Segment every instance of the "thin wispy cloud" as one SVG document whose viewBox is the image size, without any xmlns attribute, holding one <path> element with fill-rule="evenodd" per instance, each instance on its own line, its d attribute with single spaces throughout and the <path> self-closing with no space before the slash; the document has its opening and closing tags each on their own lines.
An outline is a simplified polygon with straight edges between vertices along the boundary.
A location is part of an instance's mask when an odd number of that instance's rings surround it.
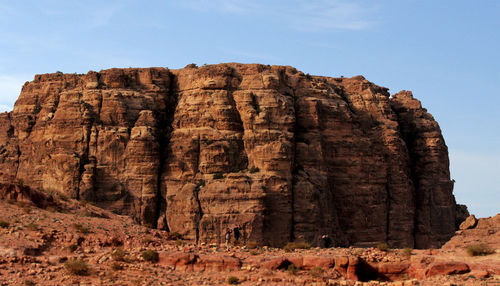
<svg viewBox="0 0 500 286">
<path fill-rule="evenodd" d="M 373 6 L 363 5 L 356 1 L 338 0 L 321 0 L 301 1 L 297 0 L 281 1 L 256 1 L 252 2 L 239 0 L 184 0 L 181 5 L 184 7 L 202 12 L 214 12 L 254 17 L 267 17 L 271 19 L 281 18 L 284 25 L 297 30 L 306 31 L 356 30 L 363 30 L 371 27 L 377 22 L 372 19 L 373 14 L 376 10 Z"/>
</svg>

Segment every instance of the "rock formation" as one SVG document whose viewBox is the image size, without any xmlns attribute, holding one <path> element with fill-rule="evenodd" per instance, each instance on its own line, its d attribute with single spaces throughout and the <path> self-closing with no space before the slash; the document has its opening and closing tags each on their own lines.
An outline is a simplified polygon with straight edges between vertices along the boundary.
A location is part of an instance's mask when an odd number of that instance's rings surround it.
<svg viewBox="0 0 500 286">
<path fill-rule="evenodd" d="M 0 167 L 3 173 L 16 178 L 31 188 L 62 193 L 135 218 L 139 222 L 171 231 L 201 242 L 221 242 L 227 227 L 240 226 L 245 240 L 276 246 L 295 240 L 316 243 L 322 234 L 328 234 L 338 244 L 365 246 L 385 242 L 392 246 L 411 247 L 438 247 L 454 234 L 456 222 L 456 207 L 449 173 L 447 148 L 436 121 L 407 90 L 390 96 L 387 89 L 371 83 L 361 76 L 350 78 L 332 78 L 306 75 L 291 67 L 235 64 L 221 64 L 199 67 L 191 66 L 178 70 L 160 68 L 103 70 L 82 75 L 61 73 L 37 75 L 33 81 L 25 84 L 12 112 L 0 114 Z"/>
<path fill-rule="evenodd" d="M 491 217 L 477 219 L 474 215 L 469 216 L 460 226 L 460 228 L 450 240 L 443 245 L 442 249 L 463 249 L 473 245 L 482 244 L 494 250 L 496 249 L 500 249 L 500 213 L 495 216 Z"/>
</svg>

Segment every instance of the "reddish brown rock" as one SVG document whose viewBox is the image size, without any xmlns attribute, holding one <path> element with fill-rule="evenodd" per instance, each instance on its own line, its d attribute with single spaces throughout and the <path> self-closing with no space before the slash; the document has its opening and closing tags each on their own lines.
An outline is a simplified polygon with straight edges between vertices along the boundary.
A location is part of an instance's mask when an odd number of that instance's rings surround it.
<svg viewBox="0 0 500 286">
<path fill-rule="evenodd" d="M 347 269 L 346 276 L 348 279 L 356 281 L 359 280 L 358 274 L 359 272 L 360 263 L 360 259 L 358 257 L 350 256 L 349 259 L 349 263 Z"/>
<path fill-rule="evenodd" d="M 241 266 L 241 262 L 238 258 L 225 255 L 217 255 L 212 254 L 208 255 L 199 255 L 199 258 L 194 266 L 194 271 L 225 271 L 238 270 Z"/>
<path fill-rule="evenodd" d="M 159 259 L 158 263 L 161 265 L 169 266 L 177 270 L 189 270 L 194 271 L 194 265 L 199 257 L 197 254 L 190 253 L 186 253 L 178 252 L 179 253 L 159 252 Z"/>
<path fill-rule="evenodd" d="M 459 229 L 462 230 L 474 228 L 477 224 L 478 221 L 474 215 L 470 215 L 465 221 L 461 223 Z"/>
<path fill-rule="evenodd" d="M 302 267 L 308 270 L 313 268 L 318 267 L 325 269 L 329 269 L 335 265 L 335 259 L 332 257 L 328 257 L 308 256 L 304 256 L 303 259 Z"/>
<path fill-rule="evenodd" d="M 453 183 L 450 179 L 448 152 L 438 124 L 431 115 L 421 105 L 420 101 L 414 99 L 412 93 L 407 91 L 402 91 L 392 97 L 391 105 L 397 114 L 403 139 L 408 149 L 411 165 L 411 172 L 415 194 L 415 244 L 417 248 L 439 247 L 451 237 L 455 229 L 456 215 L 456 208 L 455 199 L 452 193 Z"/>
<path fill-rule="evenodd" d="M 387 262 L 383 263 L 378 263 L 375 268 L 376 269 L 379 276 L 383 277 L 392 281 L 396 280 L 408 274 L 409 270 L 411 264 L 408 262 Z"/>
<path fill-rule="evenodd" d="M 466 273 L 470 271 L 470 269 L 468 265 L 462 262 L 436 262 L 429 265 L 429 266 L 426 272 L 426 277 L 429 277 L 437 275 L 443 275 L 462 274 Z"/>
<path fill-rule="evenodd" d="M 271 257 L 267 259 L 265 260 L 267 261 L 262 262 L 261 267 L 263 269 L 272 270 L 283 269 L 287 269 L 287 267 L 293 262 L 290 262 L 287 258 L 283 257 Z"/>
<path fill-rule="evenodd" d="M 176 232 L 188 239 L 206 242 L 222 242 L 226 227 L 240 226 L 243 240 L 280 247 L 290 241 L 306 241 L 317 245 L 321 235 L 328 234 L 336 245 L 347 244 L 365 246 L 386 242 L 391 246 L 412 247 L 440 246 L 455 232 L 456 208 L 449 176 L 447 148 L 437 124 L 410 92 L 402 92 L 390 97 L 387 89 L 369 82 L 361 76 L 349 78 L 310 77 L 291 67 L 235 64 L 221 64 L 196 68 L 192 66 L 173 71 L 163 68 L 135 69 L 113 69 L 81 75 L 56 73 L 36 76 L 34 81 L 25 84 L 13 112 L 0 114 L 0 167 L 4 173 L 21 180 L 31 188 L 63 193 L 72 197 L 95 202 L 98 206 L 132 216 L 139 222 Z"/>
<path fill-rule="evenodd" d="M 461 229 L 441 248 L 445 249 L 466 249 L 467 246 L 481 244 L 493 250 L 500 249 L 500 214 L 495 215 L 497 216 L 477 219 L 476 224 L 473 228 Z M 469 226 L 474 224 L 474 219 L 470 218 L 464 222 L 464 227 L 466 226 L 465 222 L 469 221 L 467 225 Z"/>
<path fill-rule="evenodd" d="M 0 174 L 0 200 L 11 202 L 32 204 L 38 207 L 43 208 L 52 207 L 56 207 L 56 204 L 52 196 L 45 193 L 34 190 L 20 183 L 12 178 L 7 177 Z"/>
</svg>

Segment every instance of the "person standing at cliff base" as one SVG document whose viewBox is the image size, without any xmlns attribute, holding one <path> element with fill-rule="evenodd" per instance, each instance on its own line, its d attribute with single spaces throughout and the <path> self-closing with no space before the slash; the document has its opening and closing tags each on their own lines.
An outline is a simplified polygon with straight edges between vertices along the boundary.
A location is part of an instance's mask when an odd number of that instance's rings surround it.
<svg viewBox="0 0 500 286">
<path fill-rule="evenodd" d="M 332 242 L 328 235 L 327 236 L 326 234 L 321 236 L 321 248 L 328 248 L 330 247 Z"/>
<path fill-rule="evenodd" d="M 229 245 L 231 238 L 231 234 L 232 230 L 228 228 L 227 227 L 225 235 L 225 239 L 226 247 L 229 247 Z"/>
</svg>

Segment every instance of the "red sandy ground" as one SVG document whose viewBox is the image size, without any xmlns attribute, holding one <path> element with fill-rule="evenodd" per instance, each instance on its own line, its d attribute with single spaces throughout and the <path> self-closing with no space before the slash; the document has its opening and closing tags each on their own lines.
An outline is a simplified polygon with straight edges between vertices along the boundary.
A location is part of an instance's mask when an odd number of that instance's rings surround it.
<svg viewBox="0 0 500 286">
<path fill-rule="evenodd" d="M 52 209 L 40 209 L 28 204 L 0 202 L 0 220 L 8 222 L 8 226 L 0 227 L 0 284 L 5 285 L 224 285 L 230 276 L 237 277 L 240 285 L 458 285 L 500 285 L 500 253 L 478 257 L 468 257 L 463 248 L 432 250 L 412 250 L 410 255 L 401 250 L 382 251 L 371 248 L 337 248 L 323 249 L 315 248 L 286 252 L 282 249 L 262 248 L 249 249 L 249 245 L 228 248 L 218 245 L 195 245 L 179 240 L 175 240 L 166 232 L 146 228 L 135 223 L 130 218 L 114 214 L 90 205 L 71 200 L 62 200 L 63 212 Z M 381 281 L 361 282 L 347 279 L 348 274 L 331 265 L 339 263 L 341 257 L 358 257 L 386 267 L 385 272 L 397 272 L 398 267 L 411 265 L 411 269 L 395 276 L 397 281 Z M 73 275 L 66 268 L 64 262 L 69 259 L 82 259 L 90 266 L 89 274 L 83 276 Z M 160 261 L 156 263 L 145 262 L 140 253 L 147 248 L 160 252 Z M 298 262 L 302 268 L 294 272 L 281 265 L 283 269 L 276 269 L 284 258 Z M 126 253 L 124 261 L 114 261 L 110 252 L 120 246 Z M 464 274 L 444 275 L 449 269 L 460 268 L 462 262 L 471 268 Z M 113 264 L 119 265 L 122 270 L 113 270 Z M 69 245 L 75 245 L 76 250 L 70 251 Z M 188 261 L 195 256 L 199 257 L 195 261 Z"/>
</svg>

